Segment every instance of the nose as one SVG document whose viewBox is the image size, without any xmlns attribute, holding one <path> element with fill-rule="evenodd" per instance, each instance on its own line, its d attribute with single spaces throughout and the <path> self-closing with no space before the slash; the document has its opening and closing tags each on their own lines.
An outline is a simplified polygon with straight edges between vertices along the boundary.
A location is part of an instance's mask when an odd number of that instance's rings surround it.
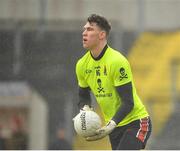
<svg viewBox="0 0 180 151">
<path fill-rule="evenodd" d="M 82 36 L 88 35 L 87 34 L 85 29 L 82 33 Z"/>
</svg>

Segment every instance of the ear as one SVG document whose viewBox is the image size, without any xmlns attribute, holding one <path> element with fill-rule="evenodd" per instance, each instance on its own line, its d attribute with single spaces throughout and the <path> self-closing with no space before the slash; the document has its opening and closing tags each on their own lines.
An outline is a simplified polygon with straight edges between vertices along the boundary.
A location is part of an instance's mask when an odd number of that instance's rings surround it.
<svg viewBox="0 0 180 151">
<path fill-rule="evenodd" d="M 99 34 L 99 38 L 100 40 L 105 39 L 106 35 L 106 32 L 105 31 L 101 31 Z"/>
</svg>

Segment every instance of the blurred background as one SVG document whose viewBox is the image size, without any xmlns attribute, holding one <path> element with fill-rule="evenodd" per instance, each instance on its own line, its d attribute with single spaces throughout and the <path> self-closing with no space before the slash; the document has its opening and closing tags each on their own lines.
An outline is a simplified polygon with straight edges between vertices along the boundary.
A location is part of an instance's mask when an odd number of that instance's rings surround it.
<svg viewBox="0 0 180 151">
<path fill-rule="evenodd" d="M 81 38 L 82 28 L 85 23 L 88 16 L 93 13 L 101 14 L 111 21 L 112 29 L 109 39 L 109 45 L 118 50 L 127 57 L 131 64 L 135 82 L 138 93 L 149 112 L 153 123 L 153 132 L 147 145 L 147 149 L 180 149 L 180 78 L 180 21 L 179 17 L 180 11 L 180 0 L 73 0 L 0 0 L 0 149 L 75 149 L 79 150 L 84 149 L 105 150 L 111 148 L 107 138 L 97 142 L 88 143 L 74 133 L 72 118 L 79 112 L 77 106 L 78 99 L 77 84 L 75 72 L 75 65 L 77 61 L 85 52 L 82 47 Z M 97 107 L 96 111 L 101 114 L 96 103 L 93 104 Z"/>
</svg>

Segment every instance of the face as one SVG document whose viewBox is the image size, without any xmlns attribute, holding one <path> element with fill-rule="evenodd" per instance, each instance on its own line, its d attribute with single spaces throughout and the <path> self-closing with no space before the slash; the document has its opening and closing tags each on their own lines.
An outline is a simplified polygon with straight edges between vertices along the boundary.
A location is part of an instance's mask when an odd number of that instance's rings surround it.
<svg viewBox="0 0 180 151">
<path fill-rule="evenodd" d="M 99 28 L 96 24 L 97 23 L 91 23 L 87 22 L 84 27 L 83 30 L 84 30 L 82 34 L 83 42 L 83 47 L 87 49 L 92 49 L 97 47 L 102 39 L 104 38 L 105 34 L 105 32 Z"/>
</svg>

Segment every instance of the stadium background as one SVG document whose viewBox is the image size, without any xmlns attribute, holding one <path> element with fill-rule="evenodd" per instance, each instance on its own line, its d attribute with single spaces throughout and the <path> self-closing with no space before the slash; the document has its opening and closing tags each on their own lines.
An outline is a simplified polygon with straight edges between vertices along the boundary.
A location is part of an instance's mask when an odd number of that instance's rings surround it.
<svg viewBox="0 0 180 151">
<path fill-rule="evenodd" d="M 180 11 L 180 0 L 92 0 L 6 0 L 0 0 L 0 137 L 5 139 L 6 149 L 17 149 L 18 144 L 27 144 L 26 149 L 45 149 L 56 140 L 56 134 L 58 129 L 63 129 L 65 133 L 65 139 L 72 145 L 73 149 L 110 149 L 108 138 L 92 143 L 87 143 L 81 138 L 76 135 L 73 128 L 72 118 L 78 113 L 77 104 L 78 99 L 77 94 L 77 84 L 75 74 L 75 64 L 77 60 L 84 52 L 81 43 L 81 32 L 87 16 L 93 13 L 101 14 L 107 17 L 112 23 L 112 31 L 109 38 L 109 44 L 113 47 L 121 51 L 129 60 L 131 64 L 138 93 L 147 107 L 152 118 L 153 126 L 153 133 L 147 146 L 147 149 L 180 149 L 180 130 L 179 126 L 180 112 L 179 97 L 180 85 L 180 33 L 179 29 L 180 25 L 179 15 Z M 21 139 L 14 138 L 13 133 L 19 129 L 23 134 Z M 98 106 L 96 111 L 100 113 Z"/>
</svg>

